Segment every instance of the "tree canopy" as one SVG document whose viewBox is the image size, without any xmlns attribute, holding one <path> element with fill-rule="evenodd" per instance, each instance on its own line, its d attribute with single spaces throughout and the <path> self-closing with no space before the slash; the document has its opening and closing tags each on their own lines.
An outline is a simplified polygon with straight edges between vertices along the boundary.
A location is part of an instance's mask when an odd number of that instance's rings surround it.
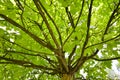
<svg viewBox="0 0 120 80">
<path fill-rule="evenodd" d="M 107 75 L 106 69 L 111 69 L 112 64 L 112 60 L 116 60 L 120 61 L 120 4 L 120 0 L 0 0 L 0 80 L 42 80 L 70 80 L 93 79 L 110 79 Z"/>
</svg>

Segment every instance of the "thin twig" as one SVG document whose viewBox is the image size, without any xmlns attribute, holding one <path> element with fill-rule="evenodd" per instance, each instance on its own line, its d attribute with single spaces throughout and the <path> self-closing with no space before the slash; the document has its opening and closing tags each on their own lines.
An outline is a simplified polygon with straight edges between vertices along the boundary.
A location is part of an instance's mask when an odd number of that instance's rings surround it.
<svg viewBox="0 0 120 80">
<path fill-rule="evenodd" d="M 116 57 L 112 58 L 108 58 L 104 59 L 92 58 L 93 59 L 97 61 L 107 61 L 116 60 L 120 59 L 120 57 Z"/>
<path fill-rule="evenodd" d="M 83 0 L 82 4 L 82 8 L 80 10 L 78 18 L 76 23 L 75 26 L 76 27 L 79 21 L 83 11 L 84 4 L 85 0 Z"/>
<path fill-rule="evenodd" d="M 71 59 L 75 53 L 77 46 L 78 45 L 75 45 L 72 51 L 68 57 L 68 65 L 70 65 L 72 63 L 73 59 Z"/>
<path fill-rule="evenodd" d="M 119 34 L 115 37 L 104 41 L 94 44 L 91 45 L 86 47 L 85 49 L 89 48 L 93 46 L 99 45 L 110 41 L 118 38 L 119 36 L 120 38 L 120 34 Z"/>
<path fill-rule="evenodd" d="M 65 9 L 69 20 L 71 25 L 74 30 L 75 28 L 75 26 L 73 18 L 69 10 L 68 11 L 68 7 L 65 8 Z"/>
<path fill-rule="evenodd" d="M 56 29 L 59 36 L 59 39 L 62 46 L 62 39 L 61 34 L 58 27 L 53 19 L 50 15 L 40 1 L 40 4 L 43 9 L 52 22 L 54 25 Z"/>
<path fill-rule="evenodd" d="M 118 9 L 120 4 L 120 0 L 116 7 L 113 11 L 108 21 L 107 25 L 103 34 L 102 41 L 104 41 L 104 35 L 107 34 L 109 28 L 110 28 L 112 20 L 115 19 L 115 13 L 120 9 Z"/>
<path fill-rule="evenodd" d="M 63 43 L 62 47 L 63 46 L 64 46 L 71 36 L 75 31 L 74 28 L 72 31 L 67 37 Z"/>
</svg>

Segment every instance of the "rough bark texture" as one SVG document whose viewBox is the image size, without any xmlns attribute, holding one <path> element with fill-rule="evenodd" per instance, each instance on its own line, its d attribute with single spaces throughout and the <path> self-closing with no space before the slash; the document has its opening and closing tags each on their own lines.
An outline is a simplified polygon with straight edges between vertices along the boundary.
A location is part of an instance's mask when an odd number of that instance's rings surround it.
<svg viewBox="0 0 120 80">
<path fill-rule="evenodd" d="M 63 74 L 62 78 L 60 79 L 63 80 L 73 80 L 73 75 L 69 74 Z"/>
</svg>

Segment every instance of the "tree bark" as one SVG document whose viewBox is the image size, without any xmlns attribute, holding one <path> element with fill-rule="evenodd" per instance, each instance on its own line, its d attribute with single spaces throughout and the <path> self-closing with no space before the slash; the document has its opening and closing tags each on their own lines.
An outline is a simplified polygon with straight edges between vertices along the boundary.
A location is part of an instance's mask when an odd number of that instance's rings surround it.
<svg viewBox="0 0 120 80">
<path fill-rule="evenodd" d="M 63 74 L 62 78 L 60 79 L 63 80 L 73 80 L 73 75 L 69 74 Z"/>
</svg>

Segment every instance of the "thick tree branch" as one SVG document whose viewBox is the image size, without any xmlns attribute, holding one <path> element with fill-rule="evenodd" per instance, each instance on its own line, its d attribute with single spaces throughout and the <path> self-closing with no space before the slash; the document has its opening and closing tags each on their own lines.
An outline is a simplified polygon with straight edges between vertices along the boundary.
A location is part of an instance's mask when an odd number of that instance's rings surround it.
<svg viewBox="0 0 120 80">
<path fill-rule="evenodd" d="M 7 61 L 9 62 L 0 62 L 0 64 L 14 64 L 14 63 Z"/>
<path fill-rule="evenodd" d="M 41 6 L 39 0 L 33 0 L 35 5 L 37 8 L 45 23 L 48 29 L 51 36 L 53 40 L 56 45 L 57 48 L 60 49 L 59 43 L 57 41 L 56 37 L 54 35 L 52 28 L 51 29 L 50 25 L 47 20 L 44 13 L 41 8 Z"/>
<path fill-rule="evenodd" d="M 9 18 L 6 16 L 2 14 L 0 14 L 0 16 L 6 20 L 6 21 L 19 28 L 27 34 L 37 42 L 41 45 L 48 48 L 49 49 L 53 51 L 55 50 L 53 46 L 47 43 L 42 39 L 38 37 L 32 33 L 30 32 L 22 26 L 10 18 Z"/>
<path fill-rule="evenodd" d="M 51 74 L 52 75 L 62 73 L 60 71 L 56 70 L 57 71 L 53 70 L 55 71 L 51 70 L 50 72 L 50 69 L 48 73 L 48 70 L 43 69 L 44 73 Z M 0 62 L 0 64 L 10 64 L 14 65 L 18 65 L 20 64 L 16 64 L 12 62 L 8 61 L 4 62 Z M 33 68 L 37 69 L 36 68 L 36 67 L 32 67 Z M 37 67 L 39 70 L 40 68 Z M 19 65 L 22 66 L 24 65 Z M 26 67 L 25 65 L 24 67 Z"/>
<path fill-rule="evenodd" d="M 26 61 L 13 59 L 2 57 L 0 56 L 1 61 L 2 60 L 9 61 L 11 63 L 19 65 L 26 67 L 39 68 L 37 69 L 50 70 L 55 71 L 55 69 L 49 68 L 41 65 L 37 65 L 33 63 Z"/>
<path fill-rule="evenodd" d="M 84 56 L 83 56 L 79 62 L 79 60 L 75 61 L 80 63 L 77 63 L 74 67 L 75 62 L 72 66 L 74 66 L 72 72 L 70 73 L 73 73 L 80 69 L 81 66 L 82 68 L 82 66 L 88 59 L 88 57 Z"/>
<path fill-rule="evenodd" d="M 0 64 L 16 64 L 16 65 L 19 65 L 25 67 L 37 68 L 46 71 L 46 73 L 48 73 L 47 70 L 49 71 L 50 74 L 50 71 L 52 71 L 52 73 L 56 73 L 56 74 L 61 73 L 60 70 L 58 68 L 55 68 L 55 66 L 51 63 L 51 61 L 50 62 L 51 65 L 53 66 L 53 68 L 49 68 L 50 67 L 42 66 L 42 65 L 36 65 L 36 64 L 34 64 L 32 62 L 24 61 L 23 60 L 16 60 L 16 59 L 5 58 L 5 57 L 2 57 L 0 56 L 0 59 L 2 61 L 2 60 L 7 60 L 3 62 L 0 62 Z M 54 68 L 54 69 L 53 69 Z M 58 70 L 57 70 L 58 69 Z"/>
<path fill-rule="evenodd" d="M 59 50 L 56 50 L 55 54 L 59 54 L 56 56 L 60 65 L 63 71 L 64 68 L 64 71 L 69 72 L 69 71 L 65 57 L 62 51 L 61 53 Z"/>
<path fill-rule="evenodd" d="M 15 51 L 9 50 L 11 51 L 8 50 L 3 51 L 6 53 L 10 53 L 14 54 L 21 55 L 21 54 L 25 56 L 25 55 L 30 56 L 36 57 L 36 56 L 40 57 L 49 62 L 50 66 L 51 65 L 54 69 L 56 64 L 57 66 L 57 62 L 53 61 L 55 60 L 52 60 L 46 56 L 46 54 L 43 55 L 39 54 L 32 54 L 19 51 Z"/>
</svg>

